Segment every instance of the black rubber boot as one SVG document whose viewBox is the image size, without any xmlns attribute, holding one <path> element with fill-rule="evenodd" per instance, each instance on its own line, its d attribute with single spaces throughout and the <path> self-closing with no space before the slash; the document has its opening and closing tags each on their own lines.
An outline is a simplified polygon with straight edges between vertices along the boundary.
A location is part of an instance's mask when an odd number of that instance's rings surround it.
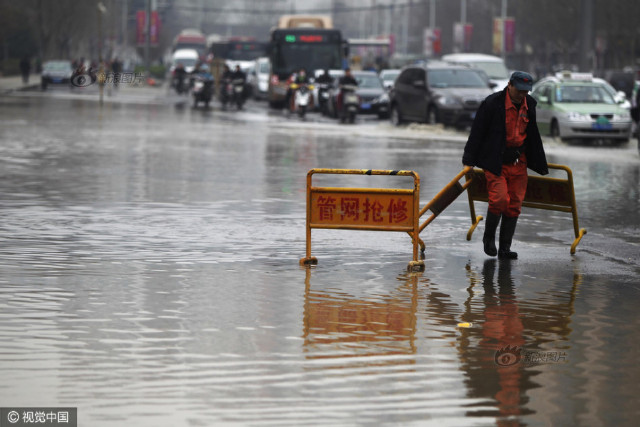
<svg viewBox="0 0 640 427">
<path fill-rule="evenodd" d="M 513 236 L 514 234 L 518 218 L 519 217 L 509 217 L 505 215 L 502 215 L 502 220 L 500 229 L 499 244 L 498 257 L 501 259 L 517 259 L 518 255 L 517 253 L 510 250 Z"/>
<path fill-rule="evenodd" d="M 483 238 L 484 250 L 487 255 L 492 256 L 497 256 L 497 250 L 495 244 L 495 235 L 498 225 L 500 221 L 500 215 L 494 214 L 489 211 L 487 211 L 485 230 Z"/>
</svg>

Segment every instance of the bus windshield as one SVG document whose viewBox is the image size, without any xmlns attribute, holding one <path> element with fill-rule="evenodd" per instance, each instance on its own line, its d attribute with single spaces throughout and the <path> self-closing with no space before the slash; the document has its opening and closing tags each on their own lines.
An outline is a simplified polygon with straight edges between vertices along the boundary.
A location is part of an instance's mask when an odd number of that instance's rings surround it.
<svg viewBox="0 0 640 427">
<path fill-rule="evenodd" d="M 266 51 L 265 46 L 261 43 L 252 42 L 248 43 L 244 42 L 242 43 L 234 42 L 230 42 L 228 46 L 228 50 L 226 54 L 226 59 L 240 61 L 249 61 L 254 60 L 265 55 Z"/>
<path fill-rule="evenodd" d="M 284 43 L 276 45 L 273 63 L 273 72 L 281 75 L 290 74 L 304 67 L 309 72 L 318 69 L 342 69 L 342 49 L 340 43 Z"/>
</svg>

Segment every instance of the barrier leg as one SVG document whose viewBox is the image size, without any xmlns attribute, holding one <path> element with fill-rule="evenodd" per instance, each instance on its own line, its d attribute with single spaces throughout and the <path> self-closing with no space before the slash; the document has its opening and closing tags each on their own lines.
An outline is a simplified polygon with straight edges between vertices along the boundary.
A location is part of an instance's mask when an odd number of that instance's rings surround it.
<svg viewBox="0 0 640 427">
<path fill-rule="evenodd" d="M 472 218 L 472 224 L 468 231 L 466 238 L 468 242 L 469 240 L 470 242 L 473 233 L 477 227 L 479 223 L 479 222 L 483 220 L 483 216 L 481 215 L 477 215 L 479 216 L 475 216 L 475 221 L 473 215 Z"/>
<path fill-rule="evenodd" d="M 587 232 L 587 230 L 583 228 L 579 231 L 578 235 L 571 246 L 570 253 L 571 255 L 575 254 L 576 248 L 582 238 Z"/>
</svg>

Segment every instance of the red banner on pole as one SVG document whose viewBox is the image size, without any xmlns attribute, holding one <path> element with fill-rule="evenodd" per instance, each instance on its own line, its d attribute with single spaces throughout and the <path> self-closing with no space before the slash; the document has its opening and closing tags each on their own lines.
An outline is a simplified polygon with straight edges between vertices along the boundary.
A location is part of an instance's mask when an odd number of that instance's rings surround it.
<svg viewBox="0 0 640 427">
<path fill-rule="evenodd" d="M 504 18 L 504 52 L 513 52 L 515 49 L 515 18 Z"/>
<path fill-rule="evenodd" d="M 137 11 L 136 16 L 136 38 L 138 46 L 144 46 L 145 42 L 146 26 L 146 13 L 143 11 Z"/>
<path fill-rule="evenodd" d="M 147 15 L 145 11 L 137 11 L 136 16 L 136 38 L 138 46 L 144 46 L 146 42 L 147 23 L 146 18 Z M 157 46 L 159 42 L 160 24 L 160 18 L 157 11 L 151 11 L 151 18 L 149 34 L 149 41 L 151 46 Z"/>
<path fill-rule="evenodd" d="M 160 23 L 160 19 L 157 11 L 151 11 L 150 40 L 150 44 L 153 46 L 157 46 L 159 41 Z"/>
</svg>

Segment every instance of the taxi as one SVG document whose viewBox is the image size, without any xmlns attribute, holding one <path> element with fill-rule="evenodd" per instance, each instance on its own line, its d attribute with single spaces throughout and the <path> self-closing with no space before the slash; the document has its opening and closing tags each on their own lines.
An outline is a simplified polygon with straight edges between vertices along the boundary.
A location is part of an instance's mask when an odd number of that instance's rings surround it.
<svg viewBox="0 0 640 427">
<path fill-rule="evenodd" d="M 605 139 L 617 143 L 623 143 L 628 142 L 631 134 L 632 120 L 626 99 L 616 92 L 606 81 L 594 77 L 588 73 L 581 73 L 561 72 L 554 76 L 543 78 L 534 85 L 531 94 L 538 103 L 536 108 L 538 125 L 541 135 L 547 134 L 562 140 L 579 139 Z"/>
</svg>

